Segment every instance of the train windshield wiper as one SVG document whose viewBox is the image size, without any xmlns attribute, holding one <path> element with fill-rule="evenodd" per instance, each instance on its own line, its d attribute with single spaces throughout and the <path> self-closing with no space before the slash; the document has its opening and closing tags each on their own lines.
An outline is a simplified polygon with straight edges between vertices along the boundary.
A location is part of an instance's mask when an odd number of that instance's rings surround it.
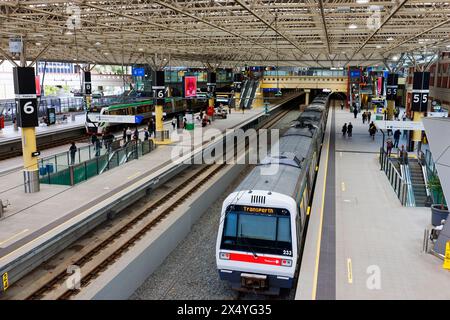
<svg viewBox="0 0 450 320">
<path fill-rule="evenodd" d="M 254 250 L 254 249 L 243 236 L 243 231 L 242 233 L 243 226 L 241 226 L 241 230 L 239 238 L 240 240 L 244 240 L 242 241 L 244 242 L 246 247 L 250 250 L 255 258 L 258 258 L 258 256 Z"/>
</svg>

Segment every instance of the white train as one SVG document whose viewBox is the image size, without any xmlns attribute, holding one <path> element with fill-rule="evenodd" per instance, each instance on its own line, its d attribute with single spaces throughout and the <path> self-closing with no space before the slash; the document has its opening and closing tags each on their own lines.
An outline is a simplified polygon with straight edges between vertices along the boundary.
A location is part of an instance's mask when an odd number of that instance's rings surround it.
<svg viewBox="0 0 450 320">
<path fill-rule="evenodd" d="M 312 191 L 328 113 L 328 95 L 321 95 L 311 103 L 279 140 L 279 155 L 269 156 L 260 163 L 224 201 L 222 209 L 216 245 L 216 262 L 220 277 L 231 284 L 232 289 L 244 291 L 255 291 L 265 294 L 279 294 L 281 288 L 292 288 L 302 245 L 302 238 Z M 278 172 L 274 175 L 261 175 L 261 169 L 272 164 L 278 164 Z"/>
</svg>

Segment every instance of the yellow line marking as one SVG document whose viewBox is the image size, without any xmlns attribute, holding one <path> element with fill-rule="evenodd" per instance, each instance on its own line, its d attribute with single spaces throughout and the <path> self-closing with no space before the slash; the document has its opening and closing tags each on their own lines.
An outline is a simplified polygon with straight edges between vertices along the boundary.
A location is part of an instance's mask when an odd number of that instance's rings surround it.
<svg viewBox="0 0 450 320">
<path fill-rule="evenodd" d="M 307 208 L 307 213 L 306 211 L 307 216 L 310 215 L 311 208 L 309 205 Z"/>
<path fill-rule="evenodd" d="M 25 229 L 19 232 L 7 239 L 6 239 L 1 242 L 0 241 L 0 246 L 4 244 L 5 243 L 6 243 L 20 235 L 29 231 L 29 229 Z"/>
<path fill-rule="evenodd" d="M 346 187 L 344 182 L 341 182 L 341 189 L 344 193 L 346 191 Z"/>
<path fill-rule="evenodd" d="M 137 176 L 142 172 L 139 171 L 134 174 L 128 177 L 127 180 L 129 180 Z"/>
<path fill-rule="evenodd" d="M 352 262 L 350 258 L 348 258 L 347 261 L 347 269 L 348 283 L 352 284 L 353 283 L 352 266 Z"/>
<path fill-rule="evenodd" d="M 319 229 L 317 241 L 317 248 L 315 266 L 313 282 L 312 295 L 312 300 L 316 300 L 317 285 L 318 277 L 319 260 L 320 256 L 321 242 L 322 231 L 323 221 L 323 216 L 325 200 L 326 182 L 327 178 L 327 174 L 329 155 L 330 140 L 331 134 L 331 130 L 329 130 L 328 138 L 327 142 L 328 144 L 327 149 L 327 154 L 325 164 L 325 172 L 323 185 L 322 204 L 320 212 L 320 216 Z M 331 122 L 331 116 L 330 119 Z"/>
</svg>

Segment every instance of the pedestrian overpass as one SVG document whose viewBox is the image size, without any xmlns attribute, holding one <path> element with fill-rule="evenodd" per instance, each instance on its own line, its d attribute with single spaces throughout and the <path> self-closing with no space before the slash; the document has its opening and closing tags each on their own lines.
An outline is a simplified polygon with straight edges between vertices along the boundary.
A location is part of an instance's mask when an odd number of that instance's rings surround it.
<svg viewBox="0 0 450 320">
<path fill-rule="evenodd" d="M 271 75 L 266 75 L 262 77 L 260 86 L 261 90 L 268 89 L 295 89 L 302 90 L 306 93 L 305 100 L 305 104 L 309 104 L 309 91 L 315 89 L 328 89 L 332 92 L 341 92 L 347 95 L 347 90 L 348 80 L 347 76 L 303 76 L 281 75 L 277 76 Z"/>
</svg>

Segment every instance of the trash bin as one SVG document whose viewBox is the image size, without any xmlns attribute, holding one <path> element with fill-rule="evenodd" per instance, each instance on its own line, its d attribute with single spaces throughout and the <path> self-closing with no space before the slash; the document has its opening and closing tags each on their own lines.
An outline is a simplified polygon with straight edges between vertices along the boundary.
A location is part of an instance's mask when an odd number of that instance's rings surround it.
<svg viewBox="0 0 450 320">
<path fill-rule="evenodd" d="M 46 167 L 47 172 L 50 174 L 54 172 L 54 168 L 53 164 L 47 164 Z"/>
<path fill-rule="evenodd" d="M 39 173 L 41 176 L 45 176 L 47 173 L 47 168 L 45 167 L 40 167 L 39 169 Z"/>
</svg>

